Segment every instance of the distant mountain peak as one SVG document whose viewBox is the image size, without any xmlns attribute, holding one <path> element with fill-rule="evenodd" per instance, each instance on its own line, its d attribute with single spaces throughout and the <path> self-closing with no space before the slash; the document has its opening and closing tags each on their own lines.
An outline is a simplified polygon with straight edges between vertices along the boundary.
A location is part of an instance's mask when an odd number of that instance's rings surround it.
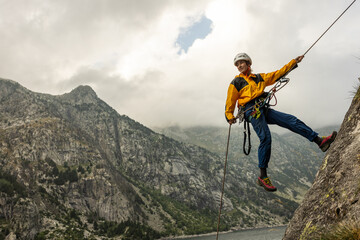
<svg viewBox="0 0 360 240">
<path fill-rule="evenodd" d="M 71 93 L 76 94 L 94 94 L 96 97 L 96 93 L 95 92 L 90 86 L 86 85 L 79 85 L 79 86 L 72 90 Z"/>
<path fill-rule="evenodd" d="M 90 86 L 86 85 L 80 85 L 74 89 L 69 93 L 67 93 L 60 96 L 66 100 L 73 102 L 77 104 L 81 104 L 88 103 L 86 104 L 98 102 L 97 101 L 98 99 L 98 97 L 96 93 Z"/>
<path fill-rule="evenodd" d="M 86 85 L 80 85 L 74 89 L 70 92 L 59 96 L 60 97 L 64 100 L 66 100 L 72 102 L 76 104 L 92 103 L 96 103 L 98 101 L 98 97 L 96 93 L 90 86 Z M 12 94 L 16 91 L 25 92 L 32 92 L 19 84 L 18 82 L 8 79 L 0 78 L 0 97 L 6 98 Z"/>
</svg>

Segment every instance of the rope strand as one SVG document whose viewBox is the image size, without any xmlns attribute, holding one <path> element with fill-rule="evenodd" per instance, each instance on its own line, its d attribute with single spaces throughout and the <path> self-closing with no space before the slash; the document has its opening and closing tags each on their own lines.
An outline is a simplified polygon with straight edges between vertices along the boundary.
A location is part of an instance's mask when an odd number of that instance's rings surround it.
<svg viewBox="0 0 360 240">
<path fill-rule="evenodd" d="M 227 162 L 228 154 L 229 144 L 230 138 L 231 124 L 229 124 L 229 126 L 227 142 L 226 154 L 224 168 L 224 172 L 222 184 L 222 188 L 220 204 L 219 211 L 218 220 L 217 229 L 217 233 L 216 240 L 218 240 L 219 231 L 220 223 L 221 213 L 223 198 L 224 189 L 226 173 Z"/>
<path fill-rule="evenodd" d="M 307 54 L 314 45 L 320 40 L 333 25 L 339 20 L 342 16 L 353 4 L 353 2 L 354 4 L 356 0 L 354 0 L 342 13 L 328 28 L 317 40 L 313 43 L 310 47 L 303 55 Z"/>
</svg>

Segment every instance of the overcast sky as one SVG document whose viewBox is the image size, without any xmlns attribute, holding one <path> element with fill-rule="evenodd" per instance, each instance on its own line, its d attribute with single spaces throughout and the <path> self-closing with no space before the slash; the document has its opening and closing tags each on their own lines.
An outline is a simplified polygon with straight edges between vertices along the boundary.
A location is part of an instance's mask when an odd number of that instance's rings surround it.
<svg viewBox="0 0 360 240">
<path fill-rule="evenodd" d="M 80 85 L 89 85 L 95 90 L 98 96 L 119 112 L 149 127 L 176 125 L 184 126 L 201 125 L 228 126 L 223 115 L 228 85 L 238 73 L 232 62 L 235 55 L 240 52 L 246 52 L 252 57 L 254 73 L 269 72 L 279 69 L 293 58 L 303 54 L 345 9 L 354 0 L 140 0 L 50 0 L 0 0 L 0 77 L 14 80 L 32 91 L 57 95 L 66 93 Z M 360 2 L 356 2 L 317 44 L 308 52 L 298 68 L 288 75 L 291 79 L 290 83 L 277 94 L 278 102 L 276 109 L 296 115 L 313 128 L 341 123 L 352 99 L 351 94 L 358 82 L 360 75 Z"/>
</svg>

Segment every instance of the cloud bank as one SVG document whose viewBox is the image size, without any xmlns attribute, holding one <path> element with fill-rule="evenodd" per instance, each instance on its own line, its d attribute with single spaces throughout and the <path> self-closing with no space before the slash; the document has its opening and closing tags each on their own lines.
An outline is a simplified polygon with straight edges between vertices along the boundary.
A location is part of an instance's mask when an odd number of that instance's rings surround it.
<svg viewBox="0 0 360 240">
<path fill-rule="evenodd" d="M 68 0 L 56 1 L 34 0 L 15 0 L 11 1 L 0 1 L 0 52 L 2 59 L 0 66 L 0 76 L 14 80 L 34 91 L 58 94 L 68 92 L 79 85 L 90 85 L 100 97 L 118 111 L 150 127 L 178 124 L 183 126 L 202 125 L 226 126 L 224 108 L 228 85 L 237 73 L 232 63 L 233 57 L 239 52 L 247 52 L 253 59 L 254 72 L 270 72 L 280 68 L 293 58 L 304 53 L 320 35 L 352 1 L 321 0 L 317 1 L 306 0 L 302 1 L 226 0 L 167 1 L 163 0 L 147 1 L 116 0 L 102 1 Z M 315 127 L 341 123 L 351 101 L 350 93 L 359 78 L 360 34 L 360 4 L 355 3 L 305 57 L 299 68 L 290 73 L 291 82 L 277 95 L 279 103 L 276 109 L 296 115 L 310 126 Z M 183 52 L 177 41 L 182 32 L 190 28 L 203 17 L 211 20 L 211 31 L 196 40 Z"/>
</svg>

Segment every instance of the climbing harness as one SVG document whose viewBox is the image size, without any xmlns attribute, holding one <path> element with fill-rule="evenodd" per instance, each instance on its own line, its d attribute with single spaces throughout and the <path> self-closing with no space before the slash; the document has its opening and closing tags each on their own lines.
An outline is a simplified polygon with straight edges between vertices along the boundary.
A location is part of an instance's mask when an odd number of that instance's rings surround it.
<svg viewBox="0 0 360 240">
<path fill-rule="evenodd" d="M 281 89 L 290 81 L 287 77 L 286 79 L 287 74 L 293 70 L 295 68 L 292 68 L 283 76 L 277 82 L 274 87 L 270 90 L 268 95 L 262 100 L 261 99 L 259 103 L 255 103 L 258 107 L 263 106 L 265 106 L 266 101 L 268 104 L 273 97 L 276 101 L 275 105 L 277 104 L 277 100 L 276 100 L 275 93 Z M 231 124 L 229 124 L 228 137 L 227 142 L 225 162 L 224 167 L 224 171 L 222 183 L 222 187 L 220 203 L 218 219 L 217 230 L 216 240 L 218 240 L 219 230 L 220 224 L 221 212 L 223 201 L 224 186 L 225 184 L 226 170 L 228 154 L 230 136 L 231 128 Z M 307 50 L 302 56 L 305 56 L 313 47 L 326 33 L 343 15 L 356 1 L 357 0 L 354 0 L 341 14 L 326 30 Z M 240 123 L 245 120 L 246 122 L 244 114 L 248 111 L 254 107 L 255 106 L 253 106 L 249 108 L 244 110 L 245 109 L 240 108 L 237 114 L 236 119 L 238 119 Z M 248 151 L 249 153 L 251 148 L 250 139 L 250 131 L 249 134 L 249 146 Z M 248 130 L 249 132 L 249 128 L 247 128 Z M 245 153 L 245 149 L 244 147 L 244 151 Z"/>
<path fill-rule="evenodd" d="M 243 107 L 239 106 L 237 116 L 234 118 L 239 120 L 239 125 L 242 121 L 246 120 L 245 117 L 245 113 L 248 111 L 252 110 L 251 117 L 253 117 L 257 118 L 261 115 L 259 109 L 267 105 L 268 107 L 277 105 L 277 100 L 275 94 L 277 92 L 283 88 L 290 80 L 291 79 L 284 77 L 292 70 L 291 68 L 284 76 L 278 80 L 274 86 L 270 89 L 266 96 L 267 97 L 263 97 L 259 98 L 257 102 L 252 106 L 246 109 Z M 274 97 L 275 101 L 275 104 L 271 105 L 270 102 Z"/>
<path fill-rule="evenodd" d="M 254 105 L 245 110 L 241 105 L 238 109 L 237 117 L 235 118 L 239 120 L 239 124 L 244 121 L 244 134 L 243 147 L 243 151 L 245 155 L 249 155 L 251 150 L 250 124 L 249 124 L 252 118 L 258 119 L 259 118 L 261 114 L 260 109 L 263 108 L 266 116 L 268 109 L 272 106 L 276 106 L 277 104 L 277 99 L 275 95 L 276 91 L 277 92 L 285 86 L 290 80 L 289 78 L 284 77 L 280 79 L 279 79 L 273 88 L 267 93 L 265 93 L 265 96 L 257 98 Z M 246 119 L 245 114 L 245 112 L 252 110 L 248 119 Z M 271 99 L 275 99 L 275 104 L 270 104 Z M 246 150 L 246 143 L 248 140 L 248 146 Z"/>
</svg>

